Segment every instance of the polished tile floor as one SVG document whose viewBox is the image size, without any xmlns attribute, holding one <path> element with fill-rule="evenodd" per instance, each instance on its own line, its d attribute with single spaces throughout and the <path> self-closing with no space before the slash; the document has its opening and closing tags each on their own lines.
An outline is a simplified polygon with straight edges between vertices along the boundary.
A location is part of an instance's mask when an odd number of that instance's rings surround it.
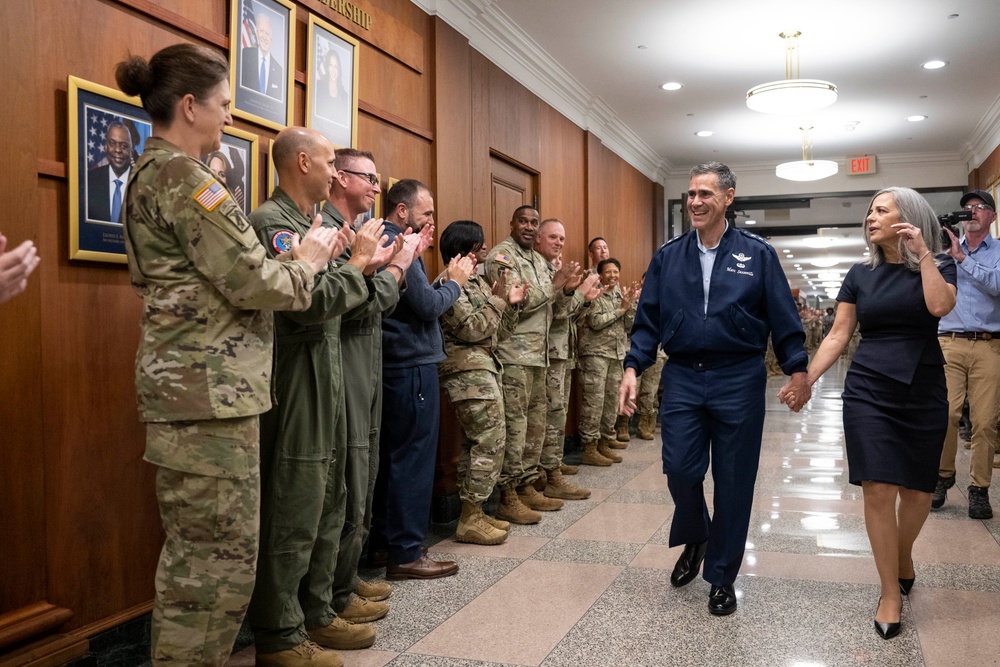
<svg viewBox="0 0 1000 667">
<path fill-rule="evenodd" d="M 659 435 L 653 443 L 634 439 L 614 468 L 583 468 L 574 481 L 594 490 L 590 500 L 570 502 L 535 526 L 515 526 L 504 546 L 484 547 L 455 543 L 447 529 L 429 539 L 431 555 L 460 562 L 460 574 L 443 580 L 397 582 L 388 617 L 376 623 L 378 638 L 373 649 L 341 653 L 348 667 L 492 667 L 518 665 L 550 667 L 712 665 L 781 667 L 998 665 L 1000 655 L 1000 520 L 977 521 L 967 518 L 968 452 L 960 446 L 959 481 L 942 509 L 932 513 L 915 547 L 916 585 L 904 605 L 902 634 L 886 642 L 871 627 L 879 589 L 864 525 L 861 490 L 847 483 L 840 398 L 844 367 L 835 367 L 817 384 L 812 402 L 800 414 L 792 414 L 774 398 L 782 380 L 771 379 L 760 468 L 744 565 L 736 584 L 740 608 L 729 617 L 712 617 L 705 610 L 709 585 L 699 578 L 683 589 L 672 589 L 668 577 L 681 548 L 668 549 L 667 536 L 673 508 L 661 470 Z M 253 647 L 233 656 L 232 667 L 253 665 Z M 374 579 L 385 571 L 363 572 Z"/>
</svg>

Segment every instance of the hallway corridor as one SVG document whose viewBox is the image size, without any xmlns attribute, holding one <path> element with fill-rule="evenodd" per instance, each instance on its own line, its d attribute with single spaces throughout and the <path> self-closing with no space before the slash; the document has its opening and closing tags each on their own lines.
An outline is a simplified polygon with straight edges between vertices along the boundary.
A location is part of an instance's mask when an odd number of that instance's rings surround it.
<svg viewBox="0 0 1000 667">
<path fill-rule="evenodd" d="M 373 649 L 341 653 L 348 667 L 491 667 L 518 665 L 550 667 L 712 665 L 787 667 L 1000 665 L 1000 519 L 977 521 L 967 518 L 968 451 L 959 446 L 959 480 L 942 509 L 932 513 L 915 547 L 916 583 L 908 600 L 904 598 L 902 634 L 887 642 L 871 627 L 879 589 L 864 527 L 861 488 L 848 485 L 840 406 L 845 361 L 815 385 L 813 401 L 799 414 L 792 414 L 773 397 L 784 380 L 770 379 L 762 455 L 744 565 L 736 582 L 740 608 L 729 617 L 712 617 L 706 609 L 709 584 L 700 578 L 682 589 L 671 588 L 668 577 L 681 548 L 666 547 L 672 506 L 661 469 L 659 435 L 652 443 L 633 439 L 621 463 L 609 468 L 584 467 L 573 481 L 593 489 L 590 500 L 570 502 L 535 526 L 514 526 L 506 543 L 495 548 L 455 543 L 448 530 L 432 538 L 431 555 L 456 559 L 462 567 L 457 576 L 441 580 L 396 582 L 388 617 L 376 623 L 378 638 Z M 232 666 L 253 665 L 252 647 L 233 657 Z M 383 570 L 361 572 L 369 579 L 385 575 Z"/>
</svg>

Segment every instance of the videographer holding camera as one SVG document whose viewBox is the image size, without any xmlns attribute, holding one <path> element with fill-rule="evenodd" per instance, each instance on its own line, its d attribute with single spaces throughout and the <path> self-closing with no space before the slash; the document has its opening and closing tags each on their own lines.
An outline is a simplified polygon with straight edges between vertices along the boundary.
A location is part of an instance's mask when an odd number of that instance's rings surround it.
<svg viewBox="0 0 1000 667">
<path fill-rule="evenodd" d="M 947 363 L 945 369 L 949 398 L 949 425 L 939 468 L 939 476 L 932 498 L 932 508 L 943 507 L 947 492 L 955 483 L 958 426 L 965 400 L 969 401 L 972 430 L 970 470 L 971 483 L 968 488 L 969 518 L 990 519 L 993 515 L 989 497 L 994 447 L 997 440 L 997 411 L 1000 400 L 1000 243 L 990 235 L 990 227 L 997 216 L 994 198 L 984 190 L 974 190 L 962 196 L 960 204 L 972 217 L 964 223 L 964 234 L 960 239 L 948 228 L 950 243 L 947 252 L 958 264 L 957 302 L 954 309 L 939 321 L 939 341 Z M 950 214 L 940 217 L 949 221 L 966 217 Z"/>
</svg>

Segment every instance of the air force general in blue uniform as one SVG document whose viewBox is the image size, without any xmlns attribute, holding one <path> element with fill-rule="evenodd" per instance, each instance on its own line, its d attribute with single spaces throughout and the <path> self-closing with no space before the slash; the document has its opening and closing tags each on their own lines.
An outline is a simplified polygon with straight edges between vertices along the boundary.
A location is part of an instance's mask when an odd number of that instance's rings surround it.
<svg viewBox="0 0 1000 667">
<path fill-rule="evenodd" d="M 696 577 L 704 558 L 704 578 L 712 585 L 708 611 L 721 616 L 737 609 L 733 584 L 742 562 L 749 523 L 763 430 L 766 377 L 764 358 L 768 336 L 772 336 L 776 355 L 799 399 L 792 409 L 797 411 L 810 396 L 805 377 L 808 362 L 800 317 L 775 251 L 764 239 L 726 224 L 725 211 L 735 195 L 735 177 L 726 165 L 710 163 L 693 168 L 687 206 L 694 229 L 664 244 L 649 265 L 632 332 L 621 391 L 622 409 L 627 415 L 634 410 L 634 378 L 655 362 L 658 344 L 669 356 L 662 375 L 663 396 L 660 410 L 663 468 L 675 507 L 669 538 L 670 546 L 687 545 L 670 578 L 674 586 L 684 586 Z M 711 458 L 714 483 L 714 513 L 710 519 L 702 485 Z"/>
</svg>

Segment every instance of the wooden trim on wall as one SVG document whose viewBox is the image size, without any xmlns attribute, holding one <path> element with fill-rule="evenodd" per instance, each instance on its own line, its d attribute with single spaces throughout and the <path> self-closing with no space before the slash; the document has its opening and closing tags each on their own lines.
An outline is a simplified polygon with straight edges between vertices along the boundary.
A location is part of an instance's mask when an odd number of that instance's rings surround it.
<svg viewBox="0 0 1000 667">
<path fill-rule="evenodd" d="M 177 30 L 226 50 L 230 47 L 228 37 L 208 29 L 172 11 L 163 8 L 148 0 L 114 0 L 120 4 L 156 21 L 164 27 Z"/>
<path fill-rule="evenodd" d="M 434 132 L 416 125 L 399 116 L 379 108 L 363 100 L 359 100 L 359 111 L 377 118 L 406 131 L 421 137 L 432 143 L 434 140 Z"/>
<path fill-rule="evenodd" d="M 73 612 L 69 609 L 58 607 L 46 601 L 41 601 L 0 616 L 0 649 L 16 644 L 51 631 L 61 626 L 73 617 Z"/>
</svg>

